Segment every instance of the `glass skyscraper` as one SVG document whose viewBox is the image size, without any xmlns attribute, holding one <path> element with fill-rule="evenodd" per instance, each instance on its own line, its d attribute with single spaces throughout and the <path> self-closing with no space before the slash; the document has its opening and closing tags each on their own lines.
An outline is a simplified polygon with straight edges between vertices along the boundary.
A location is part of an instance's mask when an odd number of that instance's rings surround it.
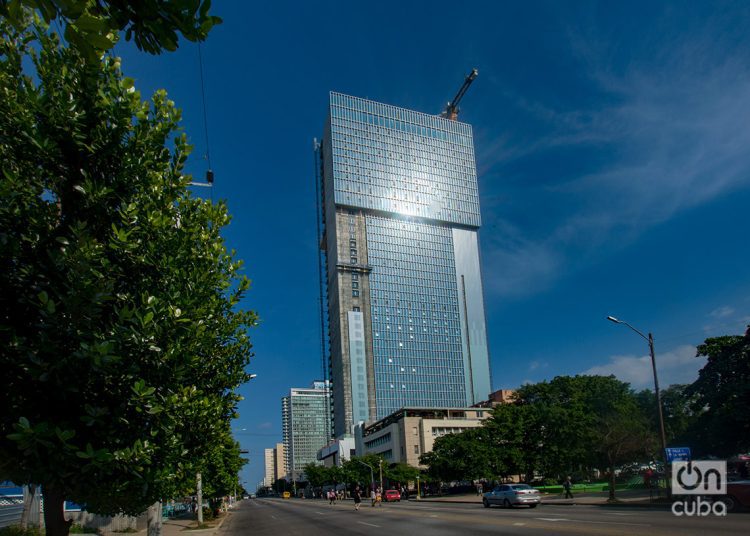
<svg viewBox="0 0 750 536">
<path fill-rule="evenodd" d="M 285 456 L 284 467 L 287 476 L 295 480 L 299 478 L 307 463 L 317 463 L 317 452 L 326 445 L 331 436 L 329 412 L 330 408 L 330 392 L 328 382 L 317 381 L 309 388 L 292 388 L 289 395 L 282 397 L 282 416 L 283 450 Z"/>
<path fill-rule="evenodd" d="M 320 189 L 321 244 L 325 269 L 320 281 L 327 292 L 328 355 L 333 397 L 334 435 L 350 433 L 352 425 L 379 419 L 402 407 L 464 407 L 487 398 L 491 388 L 477 232 L 481 222 L 472 131 L 468 124 L 332 92 L 323 140 L 318 152 L 321 166 Z"/>
</svg>

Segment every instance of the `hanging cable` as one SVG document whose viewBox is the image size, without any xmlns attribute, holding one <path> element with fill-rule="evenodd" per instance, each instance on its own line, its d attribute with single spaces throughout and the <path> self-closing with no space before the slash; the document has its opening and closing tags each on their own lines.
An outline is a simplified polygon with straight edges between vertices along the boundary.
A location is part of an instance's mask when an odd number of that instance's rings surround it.
<svg viewBox="0 0 750 536">
<path fill-rule="evenodd" d="M 211 164 L 210 153 L 210 148 L 207 118 L 207 110 L 205 92 L 205 88 L 202 55 L 201 41 L 198 39 L 198 46 L 199 66 L 201 89 L 201 93 L 203 109 L 204 132 L 206 147 L 205 156 L 208 166 L 206 173 L 206 183 L 210 186 L 212 186 L 214 181 L 214 175 Z M 211 189 L 211 199 L 213 202 L 213 192 Z"/>
</svg>

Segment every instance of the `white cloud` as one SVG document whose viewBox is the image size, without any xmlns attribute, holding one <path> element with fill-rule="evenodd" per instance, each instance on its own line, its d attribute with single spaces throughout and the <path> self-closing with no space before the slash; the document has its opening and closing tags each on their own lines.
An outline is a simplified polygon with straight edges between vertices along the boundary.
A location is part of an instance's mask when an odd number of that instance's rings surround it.
<svg viewBox="0 0 750 536">
<path fill-rule="evenodd" d="M 698 372 L 706 363 L 706 357 L 696 357 L 696 347 L 688 345 L 683 345 L 666 352 L 656 354 L 657 371 L 659 378 L 660 387 L 667 387 L 674 384 L 684 384 L 691 383 L 697 379 Z M 609 362 L 603 365 L 592 367 L 582 373 L 589 375 L 613 375 L 622 381 L 630 383 L 632 387 L 638 389 L 649 388 L 653 390 L 654 383 L 650 356 L 623 355 L 610 357 Z"/>
<path fill-rule="evenodd" d="M 709 315 L 714 318 L 719 318 L 719 319 L 728 317 L 734 314 L 735 310 L 731 307 L 727 306 L 723 306 L 713 310 Z"/>
<path fill-rule="evenodd" d="M 569 150 L 578 155 L 605 153 L 610 157 L 598 167 L 559 179 L 521 175 L 523 185 L 518 191 L 503 191 L 500 206 L 483 207 L 485 223 L 485 258 L 493 269 L 489 289 L 500 295 L 528 295 L 546 288 L 571 268 L 602 252 L 601 244 L 626 244 L 651 228 L 683 212 L 750 183 L 750 68 L 743 51 L 713 42 L 722 28 L 713 28 L 704 35 L 674 36 L 646 58 L 634 58 L 622 71 L 614 71 L 610 65 L 613 44 L 591 36 L 580 37 L 580 31 L 571 36 L 571 51 L 580 61 L 590 82 L 594 101 L 602 102 L 587 109 L 566 109 L 528 100 L 525 96 L 510 97 L 521 112 L 545 134 L 533 140 L 520 137 L 515 140 L 507 133 L 477 149 L 484 176 L 502 190 L 503 171 L 528 159 Z M 535 214 L 533 230 L 519 221 L 505 219 L 504 204 L 512 202 L 517 207 L 529 208 L 524 217 Z M 615 231 L 618 241 L 610 240 Z M 718 309 L 717 314 L 732 314 Z"/>
</svg>

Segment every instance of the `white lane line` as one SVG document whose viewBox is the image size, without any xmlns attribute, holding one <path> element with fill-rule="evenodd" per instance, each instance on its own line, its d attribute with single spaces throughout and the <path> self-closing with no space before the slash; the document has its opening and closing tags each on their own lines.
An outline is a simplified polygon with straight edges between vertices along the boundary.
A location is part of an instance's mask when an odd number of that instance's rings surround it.
<svg viewBox="0 0 750 536">
<path fill-rule="evenodd" d="M 435 518 L 439 517 L 438 516 L 437 514 L 432 514 L 428 517 Z"/>
<path fill-rule="evenodd" d="M 517 522 L 512 525 L 517 526 L 525 526 L 526 524 L 527 523 Z"/>
<path fill-rule="evenodd" d="M 325 515 L 323 512 L 317 511 L 315 512 L 320 515 Z"/>
<path fill-rule="evenodd" d="M 578 523 L 597 524 L 617 525 L 632 526 L 651 526 L 650 524 L 638 523 L 613 522 L 609 521 L 598 521 L 582 520 L 578 519 L 574 522 Z M 534 519 L 552 522 L 557 522 L 561 521 L 570 522 L 574 521 L 570 519 L 564 518 L 536 518 Z"/>
<path fill-rule="evenodd" d="M 359 524 L 361 524 L 373 527 L 380 528 L 381 526 L 364 522 L 358 521 Z"/>
<path fill-rule="evenodd" d="M 274 519 L 278 519 L 276 516 L 272 515 L 270 516 Z"/>
</svg>

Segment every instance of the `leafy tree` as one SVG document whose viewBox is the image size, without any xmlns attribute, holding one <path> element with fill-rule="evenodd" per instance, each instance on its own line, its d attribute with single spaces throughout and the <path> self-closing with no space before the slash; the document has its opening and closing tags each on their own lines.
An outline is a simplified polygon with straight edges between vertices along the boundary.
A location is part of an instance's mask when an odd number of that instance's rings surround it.
<svg viewBox="0 0 750 536">
<path fill-rule="evenodd" d="M 421 462 L 430 466 L 430 476 L 444 480 L 488 478 L 503 478 L 520 473 L 530 482 L 538 473 L 548 477 L 561 478 L 579 468 L 606 465 L 610 466 L 640 455 L 653 445 L 653 435 L 630 387 L 612 377 L 590 376 L 558 377 L 550 381 L 523 386 L 517 390 L 514 402 L 497 406 L 481 428 L 438 438 L 432 452 L 422 456 Z"/>
<path fill-rule="evenodd" d="M 701 413 L 692 428 L 696 442 L 703 453 L 721 456 L 729 456 L 750 451 L 750 326 L 744 336 L 725 336 L 707 339 L 697 350 L 697 356 L 705 356 L 709 359 L 699 373 L 698 379 L 686 389 L 686 395 L 694 398 L 692 409 Z"/>
<path fill-rule="evenodd" d="M 371 454 L 352 458 L 343 463 L 343 468 L 347 477 L 347 481 L 351 483 L 358 483 L 370 487 L 372 477 L 376 483 L 379 482 L 379 472 L 380 464 L 382 463 L 385 471 L 387 464 L 381 456 Z"/>
<path fill-rule="evenodd" d="M 405 463 L 392 463 L 384 471 L 386 478 L 391 482 L 391 486 L 396 484 L 405 485 L 410 481 L 414 481 L 419 473 L 419 469 Z"/>
<path fill-rule="evenodd" d="M 429 466 L 428 474 L 432 479 L 444 481 L 462 480 L 483 478 L 496 476 L 494 472 L 494 462 L 497 454 L 496 449 L 497 445 L 487 440 L 488 430 L 479 428 L 469 430 L 459 433 L 446 435 L 436 439 L 432 451 L 424 454 L 420 458 L 420 463 Z"/>
<path fill-rule="evenodd" d="M 687 396 L 688 385 L 680 385 L 676 384 L 660 391 L 661 397 L 667 445 L 676 445 L 689 441 L 690 431 L 699 416 L 703 412 L 703 408 L 694 409 L 695 396 Z M 650 430 L 657 430 L 659 426 L 658 413 L 654 391 L 647 389 L 637 393 L 636 398 L 641 412 L 648 420 Z"/>
<path fill-rule="evenodd" d="M 657 450 L 657 437 L 645 414 L 641 411 L 636 397 L 627 384 L 610 377 L 598 382 L 598 387 L 591 402 L 595 411 L 596 423 L 592 451 L 596 456 L 597 466 L 607 466 L 609 477 L 609 501 L 615 501 L 615 467 L 623 463 L 652 454 Z"/>
<path fill-rule="evenodd" d="M 203 453 L 199 462 L 199 468 L 202 475 L 203 487 L 203 494 L 207 497 L 218 498 L 233 494 L 241 487 L 239 481 L 239 473 L 242 467 L 247 461 L 240 456 L 240 444 L 232 436 L 228 426 L 219 442 L 215 443 L 209 451 Z"/>
<path fill-rule="evenodd" d="M 18 27 L 23 27 L 25 19 L 25 10 L 34 9 L 49 23 L 59 20 L 65 28 L 64 33 L 66 41 L 77 48 L 89 59 L 97 60 L 103 52 L 112 48 L 120 31 L 124 31 L 127 40 L 133 39 L 138 49 L 157 55 L 163 50 L 174 51 L 178 46 L 178 33 L 190 41 L 203 41 L 213 26 L 222 22 L 220 18 L 209 14 L 211 0 L 137 0 L 0 0 L 0 15 L 11 21 Z"/>
<path fill-rule="evenodd" d="M 306 479 L 310 486 L 317 488 L 328 482 L 328 473 L 327 468 L 319 464 L 312 462 L 310 462 L 303 467 L 303 471 Z"/>
<path fill-rule="evenodd" d="M 156 500 L 188 489 L 205 453 L 221 444 L 239 398 L 233 390 L 248 378 L 244 370 L 251 354 L 246 329 L 257 321 L 254 313 L 237 309 L 250 281 L 238 274 L 242 264 L 224 246 L 220 231 L 230 220 L 225 204 L 193 199 L 187 187 L 191 179 L 182 170 L 190 149 L 183 134 L 170 141 L 181 115 L 162 90 L 143 103 L 131 80 L 121 76 L 118 60 L 106 57 L 94 65 L 74 49 L 62 48 L 41 24 L 19 30 L 0 18 L 0 159 L 0 368 L 0 475 L 17 481 L 39 483 L 43 487 L 47 533 L 52 536 L 66 535 L 69 526 L 62 514 L 63 499 L 72 499 L 96 513 L 139 513 Z"/>
</svg>

